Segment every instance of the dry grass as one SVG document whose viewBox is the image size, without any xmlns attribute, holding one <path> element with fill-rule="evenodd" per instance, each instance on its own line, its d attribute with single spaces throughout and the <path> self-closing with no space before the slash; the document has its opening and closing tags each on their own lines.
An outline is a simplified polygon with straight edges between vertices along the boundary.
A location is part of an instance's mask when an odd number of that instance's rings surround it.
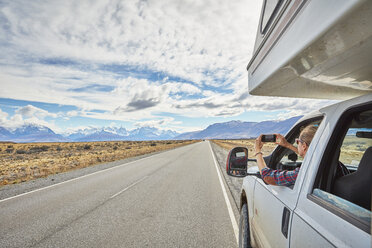
<svg viewBox="0 0 372 248">
<path fill-rule="evenodd" d="M 247 147 L 248 149 L 248 157 L 250 158 L 254 158 L 255 151 L 254 150 L 254 146 L 255 140 L 253 139 L 244 139 L 240 140 L 212 140 L 212 142 L 213 142 L 219 146 L 227 150 L 231 150 L 232 148 L 240 146 L 241 147 Z M 274 143 L 265 143 L 262 150 L 264 156 L 270 155 L 271 153 L 277 145 Z"/>
<path fill-rule="evenodd" d="M 186 145 L 197 141 L 170 141 L 124 141 L 102 142 L 56 143 L 25 143 L 21 144 L 15 143 L 0 143 L 0 185 L 12 184 L 30 180 L 75 169 L 87 167 L 95 164 L 114 161 L 127 158 L 164 150 Z"/>
<path fill-rule="evenodd" d="M 372 143 L 370 139 L 366 139 L 358 138 L 354 136 L 346 136 L 341 148 L 340 161 L 345 164 L 357 166 L 359 163 L 365 151 L 368 147 L 372 145 Z"/>
</svg>

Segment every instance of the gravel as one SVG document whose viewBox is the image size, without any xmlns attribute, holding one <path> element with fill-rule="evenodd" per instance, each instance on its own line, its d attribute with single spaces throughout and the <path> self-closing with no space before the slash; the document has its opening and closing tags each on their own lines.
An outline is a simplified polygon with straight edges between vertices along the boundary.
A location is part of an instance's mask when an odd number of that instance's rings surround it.
<svg viewBox="0 0 372 248">
<path fill-rule="evenodd" d="M 235 203 L 237 209 L 240 209 L 240 193 L 243 181 L 243 178 L 228 176 L 226 172 L 226 162 L 229 151 L 224 149 L 212 142 L 211 141 L 211 145 L 222 172 L 224 178 L 226 183 L 227 184 Z"/>
</svg>

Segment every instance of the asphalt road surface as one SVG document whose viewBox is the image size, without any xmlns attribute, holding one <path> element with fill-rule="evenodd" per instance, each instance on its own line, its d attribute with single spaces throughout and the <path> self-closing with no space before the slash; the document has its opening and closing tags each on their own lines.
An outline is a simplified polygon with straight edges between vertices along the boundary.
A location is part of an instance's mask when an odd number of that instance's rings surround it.
<svg viewBox="0 0 372 248">
<path fill-rule="evenodd" d="M 237 247 L 236 236 L 232 225 L 233 221 L 229 213 L 226 201 L 210 147 L 209 142 L 200 142 L 128 163 L 35 191 L 0 201 L 0 247 L 190 247 Z"/>
</svg>

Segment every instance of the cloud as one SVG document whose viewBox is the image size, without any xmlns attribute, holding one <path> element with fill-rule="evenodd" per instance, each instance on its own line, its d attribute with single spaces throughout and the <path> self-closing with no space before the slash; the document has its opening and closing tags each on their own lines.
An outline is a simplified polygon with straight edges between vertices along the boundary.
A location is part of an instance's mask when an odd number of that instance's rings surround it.
<svg viewBox="0 0 372 248">
<path fill-rule="evenodd" d="M 15 111 L 15 113 L 20 115 L 23 117 L 29 118 L 36 117 L 40 118 L 51 117 L 55 118 L 59 116 L 58 115 L 53 113 L 49 113 L 48 111 L 38 108 L 32 105 L 28 105 L 24 107 L 22 107 L 20 108 Z"/>
<path fill-rule="evenodd" d="M 120 115 L 125 113 L 132 112 L 136 111 L 143 110 L 153 107 L 159 104 L 159 99 L 155 98 L 141 99 L 137 99 L 133 98 L 132 101 L 129 102 L 126 107 L 117 107 L 113 112 L 114 115 Z"/>
<path fill-rule="evenodd" d="M 47 111 L 36 107 L 32 105 L 28 105 L 23 107 L 18 108 L 12 116 L 10 116 L 5 112 L 0 109 L 0 126 L 10 129 L 14 129 L 21 126 L 29 124 L 36 124 L 48 127 L 54 131 L 60 132 L 62 130 L 55 124 L 55 120 L 47 121 L 43 118 L 50 117 L 56 118 L 59 115 L 51 113 Z"/>
<path fill-rule="evenodd" d="M 115 89 L 113 88 L 115 87 L 107 85 L 91 84 L 93 85 L 88 85 L 83 87 L 70 89 L 71 91 L 76 92 L 90 92 L 88 91 L 95 92 L 109 92 Z"/>
<path fill-rule="evenodd" d="M 3 112 L 0 108 L 0 125 L 1 125 L 3 126 L 7 121 L 8 114 L 5 112 Z"/>
<path fill-rule="evenodd" d="M 171 117 L 166 117 L 168 118 L 163 118 L 154 120 L 140 121 L 135 123 L 134 126 L 139 127 L 155 127 L 159 129 L 170 129 L 172 126 L 181 124 L 183 123 L 179 121 L 175 121 L 175 119 Z"/>
<path fill-rule="evenodd" d="M 131 111 L 140 110 L 152 107 L 157 105 L 158 103 L 159 105 L 159 99 L 153 98 L 148 98 L 150 99 L 145 99 L 141 100 L 141 99 L 138 100 L 132 99 L 132 101 L 127 105 L 128 107 L 127 111 Z"/>
<path fill-rule="evenodd" d="M 1 30 L 8 46 L 3 47 L 9 56 L 5 62 L 9 63 L 9 57 L 17 64 L 31 63 L 32 67 L 27 69 L 32 71 L 43 65 L 52 65 L 56 67 L 81 67 L 82 72 L 86 67 L 92 67 L 110 63 L 124 66 L 135 66 L 160 72 L 202 85 L 218 85 L 234 80 L 236 74 L 245 74 L 244 68 L 252 49 L 259 12 L 259 4 L 240 1 L 204 1 L 200 4 L 196 1 L 150 1 L 145 2 L 139 1 L 113 1 L 109 2 L 101 1 L 90 2 L 86 1 L 66 1 L 57 4 L 46 1 L 40 1 L 33 3 L 8 2 L 1 10 L 1 15 L 7 24 Z M 250 22 L 255 21 L 250 25 L 243 25 Z"/>
<path fill-rule="evenodd" d="M 37 121 L 45 121 L 46 117 L 56 118 L 61 117 L 66 119 L 77 116 L 106 120 L 129 121 L 137 123 L 147 123 L 152 119 L 159 124 L 158 119 L 159 113 L 165 113 L 196 118 L 236 116 L 246 111 L 271 111 L 286 109 L 288 114 L 301 113 L 312 110 L 327 103 L 292 99 L 255 97 L 248 95 L 246 66 L 253 52 L 254 45 L 261 5 L 260 1 L 190 0 L 165 1 L 161 0 L 105 1 L 66 1 L 54 2 L 43 0 L 36 1 L 9 1 L 0 5 L 0 48 L 3 54 L 0 58 L 0 98 L 6 98 L 74 106 L 78 109 L 57 115 L 30 105 L 19 109 L 14 117 L 14 123 L 37 117 Z M 176 125 L 175 120 L 167 125 Z"/>
<path fill-rule="evenodd" d="M 203 100 L 187 104 L 183 105 L 179 104 L 176 104 L 175 107 L 180 109 L 185 108 L 189 108 L 202 107 L 208 109 L 215 109 L 224 106 L 223 104 L 217 104 L 207 99 L 208 100 Z"/>
<path fill-rule="evenodd" d="M 168 82 L 164 84 L 163 83 L 164 89 L 166 92 L 175 94 L 178 93 L 182 93 L 188 95 L 202 94 L 202 90 L 198 87 L 189 83 L 170 82 Z"/>
<path fill-rule="evenodd" d="M 67 117 L 74 117 L 79 115 L 79 112 L 74 110 L 72 111 L 68 111 L 66 114 Z"/>
</svg>

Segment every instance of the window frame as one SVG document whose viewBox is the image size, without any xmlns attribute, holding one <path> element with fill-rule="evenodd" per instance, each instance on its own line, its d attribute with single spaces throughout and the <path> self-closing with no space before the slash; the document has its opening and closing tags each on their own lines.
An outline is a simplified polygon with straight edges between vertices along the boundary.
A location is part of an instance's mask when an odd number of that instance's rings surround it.
<svg viewBox="0 0 372 248">
<path fill-rule="evenodd" d="M 265 26 L 263 28 L 263 22 L 266 10 L 266 5 L 268 0 L 264 0 L 263 3 L 259 27 L 259 30 L 261 35 L 265 35 L 271 26 L 281 7 L 285 1 L 286 0 L 276 0 L 278 1 L 274 9 L 271 13 Z"/>
<path fill-rule="evenodd" d="M 324 114 L 320 114 L 318 115 L 302 121 L 298 123 L 290 129 L 290 130 L 285 136 L 286 140 L 290 143 L 292 143 L 292 139 L 295 140 L 296 136 L 300 134 L 300 128 L 316 121 L 320 121 L 319 124 L 320 125 L 324 119 L 325 115 Z M 278 169 L 277 166 L 278 164 L 284 156 L 281 156 L 287 150 L 289 150 L 289 148 L 281 147 L 279 144 L 277 147 L 272 153 L 269 157 L 270 159 L 269 161 L 265 161 L 270 169 Z M 279 160 L 280 155 L 281 157 Z"/>
<path fill-rule="evenodd" d="M 359 156 L 353 156 L 352 160 L 350 162 L 344 157 L 345 155 L 345 151 L 341 150 L 345 145 L 345 141 L 351 143 L 355 142 L 353 141 L 349 141 L 350 137 L 353 139 L 358 138 L 360 142 L 359 142 L 357 146 L 364 145 L 368 150 L 369 144 L 370 142 L 372 146 L 372 139 L 368 138 L 367 137 L 363 142 L 363 138 L 356 135 L 357 132 L 365 132 L 366 128 L 368 131 L 366 132 L 372 133 L 372 128 L 368 128 L 350 127 L 348 130 L 342 144 L 340 148 L 341 148 L 339 159 L 340 162 L 345 165 L 349 171 L 356 171 L 364 154 L 365 153 L 360 153 Z M 355 134 L 349 135 L 347 133 L 351 130 L 356 133 Z M 363 151 L 365 152 L 364 148 L 358 151 Z M 357 131 L 359 130 L 364 130 L 362 131 Z M 368 143 L 367 141 L 364 141 L 368 139 Z M 360 149 L 359 146 L 358 149 Z"/>
<path fill-rule="evenodd" d="M 369 233 L 371 229 L 371 223 L 367 223 L 353 215 L 353 214 L 338 207 L 313 194 L 313 190 L 317 188 L 331 194 L 330 190 L 331 186 L 334 181 L 334 177 L 331 172 L 335 171 L 334 160 L 336 156 L 337 158 L 336 151 L 341 147 L 344 140 L 347 132 L 351 125 L 350 118 L 351 116 L 364 111 L 371 110 L 372 108 L 372 102 L 368 102 L 366 103 L 360 104 L 349 108 L 344 111 L 341 115 L 336 124 L 319 165 L 318 171 L 312 187 L 311 193 L 307 194 L 307 198 L 318 205 L 322 207 L 365 232 Z M 326 178 L 327 185 L 321 185 L 321 181 Z M 331 185 L 328 185 L 330 180 Z M 325 186 L 327 188 L 322 188 Z"/>
<path fill-rule="evenodd" d="M 368 233 L 370 232 L 371 228 L 371 224 L 363 221 L 358 218 L 349 212 L 342 209 L 332 204 L 317 196 L 313 195 L 313 193 L 307 195 L 307 198 L 311 201 L 323 208 L 334 214 L 353 225 L 362 230 Z"/>
<path fill-rule="evenodd" d="M 308 119 L 303 120 L 300 122 L 295 124 L 285 136 L 286 141 L 294 139 L 295 141 L 297 134 L 299 135 L 301 131 L 300 130 L 301 127 L 306 126 L 316 121 L 320 121 L 318 125 L 320 125 L 323 121 L 325 117 L 325 114 L 321 113 L 318 114 Z M 263 158 L 268 168 L 276 170 L 280 161 L 286 155 L 282 156 L 281 155 L 286 152 L 286 150 L 290 150 L 291 149 L 287 148 L 277 145 L 278 146 L 274 149 L 270 155 Z M 283 186 L 292 189 L 293 190 L 295 184 L 288 186 Z M 263 179 L 264 184 L 268 184 L 264 181 Z M 281 156 L 280 160 L 279 156 Z"/>
</svg>

